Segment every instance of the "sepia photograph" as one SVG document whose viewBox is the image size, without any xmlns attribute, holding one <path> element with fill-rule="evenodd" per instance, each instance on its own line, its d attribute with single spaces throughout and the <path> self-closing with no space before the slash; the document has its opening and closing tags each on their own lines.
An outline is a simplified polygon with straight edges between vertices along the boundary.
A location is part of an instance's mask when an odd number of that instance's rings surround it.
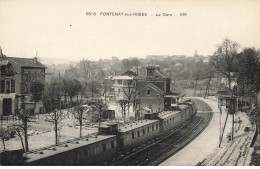
<svg viewBox="0 0 260 169">
<path fill-rule="evenodd" d="M 0 0 L 0 166 L 9 166 L 151 166 L 260 166 L 260 13 L 260 0 L 116 0 Z"/>
</svg>

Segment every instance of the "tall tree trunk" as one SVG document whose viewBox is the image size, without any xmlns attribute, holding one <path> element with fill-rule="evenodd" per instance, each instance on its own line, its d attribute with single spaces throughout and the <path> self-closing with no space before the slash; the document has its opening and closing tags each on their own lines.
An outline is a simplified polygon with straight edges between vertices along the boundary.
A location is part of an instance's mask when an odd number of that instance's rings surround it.
<svg viewBox="0 0 260 169">
<path fill-rule="evenodd" d="M 57 123 L 58 125 L 57 118 L 57 111 L 55 111 L 54 116 L 55 120 L 54 118 L 55 126 L 55 144 L 58 144 L 58 132 Z"/>
<path fill-rule="evenodd" d="M 210 94 L 210 83 L 211 79 L 210 77 L 208 84 L 208 92 L 207 96 L 211 95 Z"/>
<path fill-rule="evenodd" d="M 20 139 L 22 145 L 23 151 L 24 152 L 26 152 L 25 149 L 22 137 L 19 131 L 17 129 L 17 133 Z"/>
<path fill-rule="evenodd" d="M 82 115 L 79 120 L 80 124 L 80 138 L 82 138 Z"/>
<path fill-rule="evenodd" d="M 197 78 L 194 80 L 196 81 L 195 86 L 195 96 L 197 96 L 196 92 L 197 88 Z"/>
<path fill-rule="evenodd" d="M 4 136 L 2 136 L 2 139 L 4 151 L 5 151 L 5 143 Z"/>
<path fill-rule="evenodd" d="M 29 151 L 28 140 L 28 134 L 27 133 L 28 127 L 27 122 L 28 124 L 28 120 L 26 117 L 24 120 L 24 135 L 25 139 L 24 137 L 25 141 L 25 149 L 27 153 Z"/>
<path fill-rule="evenodd" d="M 228 82 L 229 90 L 231 90 L 231 72 L 229 70 L 228 75 Z"/>
<path fill-rule="evenodd" d="M 124 122 L 125 124 L 126 112 L 125 107 L 126 105 L 124 103 Z"/>
</svg>

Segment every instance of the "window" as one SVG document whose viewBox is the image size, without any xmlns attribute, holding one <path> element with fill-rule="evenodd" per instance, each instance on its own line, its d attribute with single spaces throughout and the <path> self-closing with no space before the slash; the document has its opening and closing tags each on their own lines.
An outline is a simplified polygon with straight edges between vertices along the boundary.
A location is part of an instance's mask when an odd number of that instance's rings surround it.
<svg viewBox="0 0 260 169">
<path fill-rule="evenodd" d="M 156 125 L 156 129 L 158 129 L 158 122 Z"/>
<path fill-rule="evenodd" d="M 119 87 L 118 92 L 119 94 L 121 92 Z"/>
<path fill-rule="evenodd" d="M 15 93 L 15 80 L 11 80 L 11 93 Z"/>
<path fill-rule="evenodd" d="M 102 144 L 102 152 L 105 152 L 106 150 L 106 144 Z"/>
<path fill-rule="evenodd" d="M 166 126 L 166 121 L 164 121 L 164 126 Z"/>
<path fill-rule="evenodd" d="M 147 89 L 147 96 L 150 96 L 151 92 L 151 90 L 149 89 Z"/>
<path fill-rule="evenodd" d="M 138 131 L 137 134 L 138 137 L 140 137 L 140 131 Z"/>
<path fill-rule="evenodd" d="M 10 89 L 11 89 L 10 80 L 6 80 L 6 87 L 5 91 L 6 93 L 10 93 L 11 92 Z"/>
<path fill-rule="evenodd" d="M 5 80 L 1 80 L 1 93 L 4 93 L 5 91 Z"/>
<path fill-rule="evenodd" d="M 132 133 L 132 139 L 136 138 L 135 137 L 134 133 Z"/>
<path fill-rule="evenodd" d="M 144 136 L 145 134 L 145 129 L 142 129 L 142 132 Z"/>
<path fill-rule="evenodd" d="M 152 131 L 154 131 L 154 125 L 152 125 Z"/>
<path fill-rule="evenodd" d="M 115 141 L 111 141 L 111 148 L 114 148 L 115 147 L 114 142 Z"/>
<path fill-rule="evenodd" d="M 117 80 L 118 85 L 119 84 L 122 84 L 122 80 Z"/>
<path fill-rule="evenodd" d="M 149 127 L 147 128 L 148 134 L 150 132 L 150 128 Z"/>
</svg>

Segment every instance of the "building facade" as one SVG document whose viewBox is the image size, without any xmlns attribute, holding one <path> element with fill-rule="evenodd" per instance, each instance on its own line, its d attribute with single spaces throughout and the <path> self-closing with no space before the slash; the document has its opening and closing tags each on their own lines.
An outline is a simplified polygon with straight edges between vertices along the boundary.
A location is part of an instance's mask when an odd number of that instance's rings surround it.
<svg viewBox="0 0 260 169">
<path fill-rule="evenodd" d="M 157 66 L 146 66 L 147 74 L 145 78 L 138 77 L 136 78 L 137 82 L 137 84 L 139 87 L 139 99 L 140 105 L 138 106 L 142 107 L 139 110 L 141 115 L 145 113 L 153 111 L 154 112 L 158 112 L 165 111 L 169 110 L 171 106 L 178 103 L 179 99 L 183 97 L 185 95 L 184 93 L 174 92 L 171 91 L 171 79 L 161 72 L 159 67 Z"/>
<path fill-rule="evenodd" d="M 16 82 L 15 86 L 17 99 L 16 100 L 15 110 L 18 111 L 21 107 L 21 103 L 22 101 L 20 96 L 22 95 L 26 97 L 26 99 L 25 103 L 30 104 L 28 103 L 32 103 L 30 100 L 30 94 L 29 96 L 30 90 L 30 83 L 36 80 L 44 81 L 45 79 L 45 71 L 46 67 L 39 62 L 38 62 L 36 57 L 32 59 L 28 58 L 21 58 L 9 57 L 7 58 L 13 66 L 17 73 L 14 77 Z M 36 104 L 35 112 L 36 114 L 40 113 L 41 110 L 43 106 L 42 102 L 41 101 Z"/>
<path fill-rule="evenodd" d="M 15 110 L 15 96 L 16 92 L 15 87 L 15 81 L 16 83 L 14 76 L 17 74 L 12 65 L 7 59 L 7 57 L 3 55 L 1 51 L 0 52 L 0 116 L 8 116 L 14 114 Z"/>
</svg>

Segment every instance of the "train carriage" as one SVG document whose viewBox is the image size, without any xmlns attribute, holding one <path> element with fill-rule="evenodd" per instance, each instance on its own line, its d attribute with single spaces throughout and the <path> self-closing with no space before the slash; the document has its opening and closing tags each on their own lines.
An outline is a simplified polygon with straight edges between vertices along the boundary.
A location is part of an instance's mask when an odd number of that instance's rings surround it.
<svg viewBox="0 0 260 169">
<path fill-rule="evenodd" d="M 149 141 L 150 140 L 158 136 L 159 134 L 159 124 L 158 120 L 143 120 L 137 122 L 119 126 L 118 135 L 119 141 L 119 145 L 123 150 L 127 151 L 127 150 L 138 146 Z"/>
<path fill-rule="evenodd" d="M 166 132 L 172 129 L 181 123 L 181 112 L 179 111 L 167 111 L 160 113 L 158 116 L 159 121 L 160 125 L 160 133 Z"/>
<path fill-rule="evenodd" d="M 26 165 L 30 165 L 37 166 L 39 165 L 44 166 L 48 165 L 52 166 L 77 165 L 106 165 L 116 155 L 117 151 L 117 139 L 116 135 L 99 135 L 97 136 L 91 136 L 80 139 L 77 139 L 53 146 L 47 147 L 26 153 L 24 155 Z"/>
</svg>

